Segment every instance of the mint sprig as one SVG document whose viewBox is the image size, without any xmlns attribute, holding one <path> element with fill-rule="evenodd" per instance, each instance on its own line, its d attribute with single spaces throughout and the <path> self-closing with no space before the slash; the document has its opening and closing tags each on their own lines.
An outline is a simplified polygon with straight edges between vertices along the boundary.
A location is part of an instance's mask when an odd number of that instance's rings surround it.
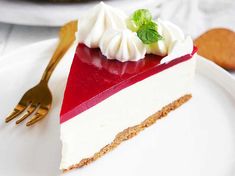
<svg viewBox="0 0 235 176">
<path fill-rule="evenodd" d="M 149 22 L 149 23 L 142 25 L 137 32 L 137 35 L 144 44 L 151 44 L 163 39 L 163 38 L 157 31 L 157 24 L 153 22 Z"/>
<path fill-rule="evenodd" d="M 138 10 L 137 10 L 128 18 L 127 23 L 128 28 L 134 32 L 137 32 L 137 35 L 144 44 L 151 44 L 163 39 L 163 37 L 158 33 L 157 28 L 157 23 L 152 20 L 152 16 L 149 10 L 145 9 L 140 9 Z"/>
</svg>

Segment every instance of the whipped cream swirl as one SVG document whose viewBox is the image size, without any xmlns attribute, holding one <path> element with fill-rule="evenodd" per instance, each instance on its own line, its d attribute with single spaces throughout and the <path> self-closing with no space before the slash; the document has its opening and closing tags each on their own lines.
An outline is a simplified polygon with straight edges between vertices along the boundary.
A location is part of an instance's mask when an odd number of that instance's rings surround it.
<svg viewBox="0 0 235 176">
<path fill-rule="evenodd" d="M 131 31 L 128 29 L 120 30 L 116 30 L 112 29 L 108 31 L 106 31 L 106 35 L 102 35 L 104 36 L 102 37 L 99 45 L 102 53 L 109 59 L 116 59 L 122 62 L 129 61 L 136 61 L 140 59 L 144 58 L 146 52 L 146 48 L 138 37 L 136 33 Z"/>
<path fill-rule="evenodd" d="M 79 21 L 78 26 L 78 31 L 77 36 L 80 43 L 84 43 L 87 46 L 91 48 L 95 48 L 99 47 L 99 42 L 105 31 L 111 28 L 114 29 L 125 29 L 126 27 L 125 19 L 127 18 L 126 14 L 118 9 L 112 7 L 107 5 L 102 2 L 101 2 L 92 9 L 85 14 Z"/>
<path fill-rule="evenodd" d="M 165 56 L 161 61 L 161 63 L 168 62 L 174 59 L 190 53 L 192 52 L 193 48 L 193 42 L 191 38 L 192 37 L 185 37 L 184 33 L 183 32 L 179 27 L 172 23 L 168 21 L 164 21 L 160 19 L 157 19 L 156 23 L 158 24 L 158 30 L 159 34 L 163 36 L 163 40 L 160 40 L 157 42 L 147 46 L 147 53 L 151 54 L 162 55 L 160 56 Z"/>
</svg>

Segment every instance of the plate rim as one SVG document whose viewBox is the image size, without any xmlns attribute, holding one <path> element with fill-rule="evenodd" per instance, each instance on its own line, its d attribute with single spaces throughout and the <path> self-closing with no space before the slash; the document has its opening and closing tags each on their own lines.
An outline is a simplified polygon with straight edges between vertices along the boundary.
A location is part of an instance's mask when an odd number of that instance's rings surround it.
<svg viewBox="0 0 235 176">
<path fill-rule="evenodd" d="M 205 57 L 198 55 L 197 60 L 196 73 L 199 72 L 204 76 L 215 82 L 222 87 L 235 99 L 235 77 L 231 75 L 228 71 L 224 69 L 212 61 L 205 58 Z M 207 72 L 209 71 L 210 73 Z"/>
</svg>

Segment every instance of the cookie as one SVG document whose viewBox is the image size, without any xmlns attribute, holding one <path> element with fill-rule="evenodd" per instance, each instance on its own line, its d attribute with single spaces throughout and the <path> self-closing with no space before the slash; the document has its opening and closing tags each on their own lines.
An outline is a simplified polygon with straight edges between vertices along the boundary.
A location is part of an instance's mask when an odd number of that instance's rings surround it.
<svg viewBox="0 0 235 176">
<path fill-rule="evenodd" d="M 228 29 L 222 28 L 217 28 L 208 31 L 200 36 L 198 38 L 194 40 L 194 44 L 198 47 L 198 54 L 208 59 L 213 61 L 217 64 L 226 69 L 231 70 L 235 70 L 235 32 Z"/>
</svg>

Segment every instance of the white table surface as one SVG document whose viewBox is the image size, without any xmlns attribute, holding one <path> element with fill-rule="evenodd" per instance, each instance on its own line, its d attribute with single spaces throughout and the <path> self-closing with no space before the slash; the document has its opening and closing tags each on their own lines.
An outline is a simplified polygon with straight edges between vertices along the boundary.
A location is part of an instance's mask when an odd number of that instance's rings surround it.
<svg viewBox="0 0 235 176">
<path fill-rule="evenodd" d="M 57 27 L 46 27 L 28 26 L 14 25 L 12 24 L 0 23 L 0 62 L 1 60 L 1 56 L 2 56 L 22 47 L 36 42 L 53 38 L 57 37 L 58 29 Z"/>
</svg>

